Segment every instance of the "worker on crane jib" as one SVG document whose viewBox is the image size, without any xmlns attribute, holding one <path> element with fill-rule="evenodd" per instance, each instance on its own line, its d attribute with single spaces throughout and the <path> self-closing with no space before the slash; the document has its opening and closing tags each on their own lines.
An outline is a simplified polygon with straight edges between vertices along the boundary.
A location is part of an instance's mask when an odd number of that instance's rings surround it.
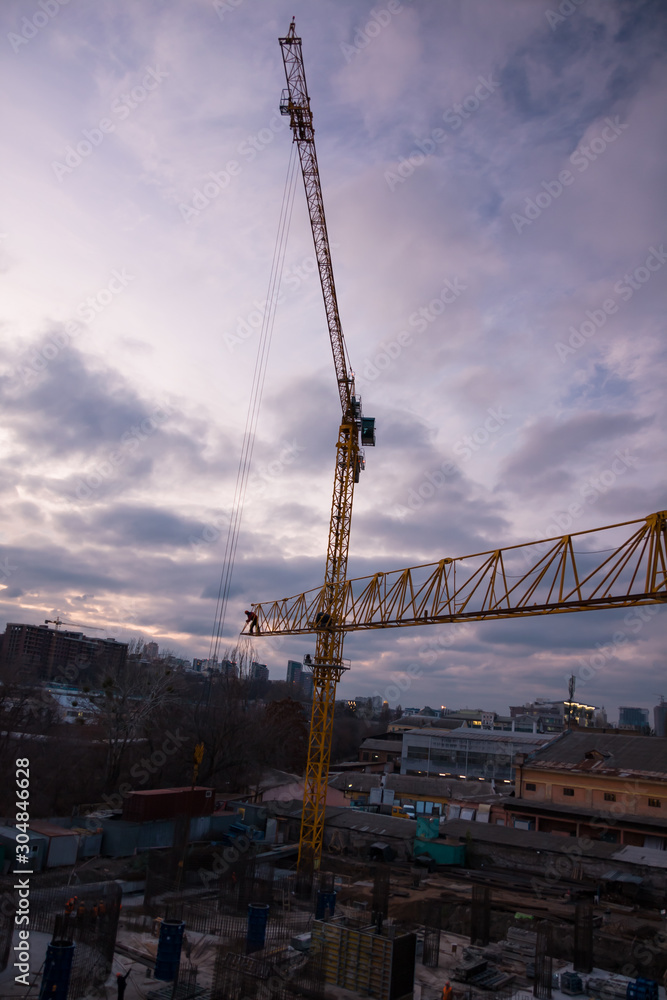
<svg viewBox="0 0 667 1000">
<path fill-rule="evenodd" d="M 251 610 L 245 610 L 244 612 L 246 616 L 246 625 L 250 624 L 249 625 L 248 634 L 253 634 L 253 630 L 255 630 L 255 634 L 260 635 L 260 633 L 257 614 Z"/>
</svg>

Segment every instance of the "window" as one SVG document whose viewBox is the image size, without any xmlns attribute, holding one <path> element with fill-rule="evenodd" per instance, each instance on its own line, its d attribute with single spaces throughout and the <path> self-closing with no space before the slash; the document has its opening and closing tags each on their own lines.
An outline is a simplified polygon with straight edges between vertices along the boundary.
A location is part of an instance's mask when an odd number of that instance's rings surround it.
<svg viewBox="0 0 667 1000">
<path fill-rule="evenodd" d="M 649 807 L 660 808 L 661 806 L 661 799 L 650 798 L 649 797 L 648 802 Z"/>
<path fill-rule="evenodd" d="M 571 797 L 574 796 L 574 789 L 572 788 L 568 788 L 564 787 L 563 790 L 563 795 Z"/>
<path fill-rule="evenodd" d="M 616 797 L 615 793 L 604 792 L 604 801 L 614 802 L 616 801 Z"/>
<path fill-rule="evenodd" d="M 528 791 L 532 791 L 530 792 L 536 791 L 536 784 L 534 783 L 528 783 L 528 781 L 525 785 L 525 790 Z"/>
</svg>

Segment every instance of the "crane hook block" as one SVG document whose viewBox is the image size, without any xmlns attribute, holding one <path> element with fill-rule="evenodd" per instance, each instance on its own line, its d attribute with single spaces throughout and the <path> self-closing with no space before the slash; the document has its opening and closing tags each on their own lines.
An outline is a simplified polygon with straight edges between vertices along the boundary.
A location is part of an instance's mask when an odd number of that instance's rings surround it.
<svg viewBox="0 0 667 1000">
<path fill-rule="evenodd" d="M 375 427 L 375 418 L 371 417 L 362 417 L 361 442 L 362 446 L 375 446 L 376 442 Z"/>
</svg>

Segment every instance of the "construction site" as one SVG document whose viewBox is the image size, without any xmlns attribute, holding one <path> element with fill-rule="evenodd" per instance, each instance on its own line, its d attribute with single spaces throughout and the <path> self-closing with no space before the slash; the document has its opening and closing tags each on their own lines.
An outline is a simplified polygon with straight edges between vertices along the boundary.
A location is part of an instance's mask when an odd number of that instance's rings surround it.
<svg viewBox="0 0 667 1000">
<path fill-rule="evenodd" d="M 290 834 L 282 845 L 270 847 L 248 815 L 231 811 L 219 833 L 199 837 L 194 812 L 177 816 L 172 847 L 136 845 L 130 857 L 97 856 L 30 877 L 30 941 L 23 937 L 20 920 L 27 887 L 20 879 L 19 850 L 0 903 L 0 1000 L 20 997 L 35 1000 L 275 1000 L 371 997 L 381 1000 L 462 1000 L 585 997 L 595 1000 L 666 1000 L 667 950 L 667 860 L 641 857 L 617 862 L 610 844 L 589 852 L 575 839 L 508 829 L 514 848 L 527 856 L 514 870 L 489 832 L 486 850 L 466 830 L 431 817 L 430 851 L 417 855 L 413 819 L 354 816 L 355 829 L 330 833 L 339 819 L 326 808 L 336 687 L 350 665 L 343 655 L 344 638 L 353 631 L 490 621 L 664 604 L 667 596 L 667 515 L 661 511 L 599 529 L 474 554 L 350 580 L 347 571 L 354 488 L 366 466 L 364 448 L 375 446 L 375 418 L 364 416 L 341 328 L 300 38 L 294 20 L 280 42 L 286 81 L 279 113 L 288 119 L 304 185 L 341 407 L 323 585 L 288 598 L 251 604 L 242 640 L 259 643 L 262 637 L 315 635 L 315 652 L 304 661 L 314 686 L 303 801 L 282 817 Z M 224 631 L 243 499 L 251 466 L 253 437 L 246 435 L 214 626 L 215 654 Z M 399 860 L 382 835 L 392 822 L 408 844 Z M 265 370 L 259 365 L 249 413 L 259 405 Z M 272 276 L 274 306 L 280 282 L 279 269 Z M 610 545 L 595 531 L 610 531 Z"/>
<path fill-rule="evenodd" d="M 81 868 L 75 884 L 63 885 L 57 871 L 32 880 L 30 985 L 16 984 L 14 913 L 2 906 L 0 997 L 66 997 L 72 1000 L 116 996 L 118 975 L 128 976 L 126 1000 L 214 1000 L 373 997 L 383 1000 L 439 1000 L 449 982 L 452 996 L 465 999 L 582 996 L 605 1000 L 665 997 L 661 982 L 667 968 L 667 926 L 664 909 L 667 868 L 657 888 L 649 890 L 621 878 L 614 887 L 574 873 L 551 881 L 489 868 L 377 862 L 326 855 L 314 880 L 298 874 L 283 847 L 270 852 L 252 841 L 252 830 L 239 823 L 224 845 L 190 845 L 184 860 L 179 851 L 151 851 L 148 857 L 112 864 L 106 858 Z M 117 871 L 126 878 L 104 881 Z"/>
</svg>

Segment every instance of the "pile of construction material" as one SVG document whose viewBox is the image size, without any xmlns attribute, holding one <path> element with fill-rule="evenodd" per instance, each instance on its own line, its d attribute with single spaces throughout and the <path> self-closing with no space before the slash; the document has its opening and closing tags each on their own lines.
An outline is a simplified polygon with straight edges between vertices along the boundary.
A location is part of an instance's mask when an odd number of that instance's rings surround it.
<svg viewBox="0 0 667 1000">
<path fill-rule="evenodd" d="M 535 932 L 516 927 L 509 927 L 506 939 L 489 945 L 483 951 L 483 956 L 487 959 L 502 967 L 506 972 L 528 979 L 534 977 L 534 962 L 537 936 Z"/>
<path fill-rule="evenodd" d="M 650 980 L 640 978 L 634 981 L 622 976 L 612 976 L 608 978 L 589 977 L 586 984 L 588 995 L 599 1000 L 626 1000 L 626 996 L 630 1000 L 658 1000 L 658 984 Z"/>
<path fill-rule="evenodd" d="M 569 996 L 578 996 L 584 993 L 584 986 L 582 978 L 578 973 L 573 971 L 569 972 L 563 972 L 560 977 L 560 991 Z"/>
<path fill-rule="evenodd" d="M 503 990 L 513 982 L 515 977 L 502 971 L 483 957 L 478 949 L 470 948 L 464 950 L 462 961 L 452 972 L 453 979 L 471 986 L 491 991 Z"/>
</svg>

